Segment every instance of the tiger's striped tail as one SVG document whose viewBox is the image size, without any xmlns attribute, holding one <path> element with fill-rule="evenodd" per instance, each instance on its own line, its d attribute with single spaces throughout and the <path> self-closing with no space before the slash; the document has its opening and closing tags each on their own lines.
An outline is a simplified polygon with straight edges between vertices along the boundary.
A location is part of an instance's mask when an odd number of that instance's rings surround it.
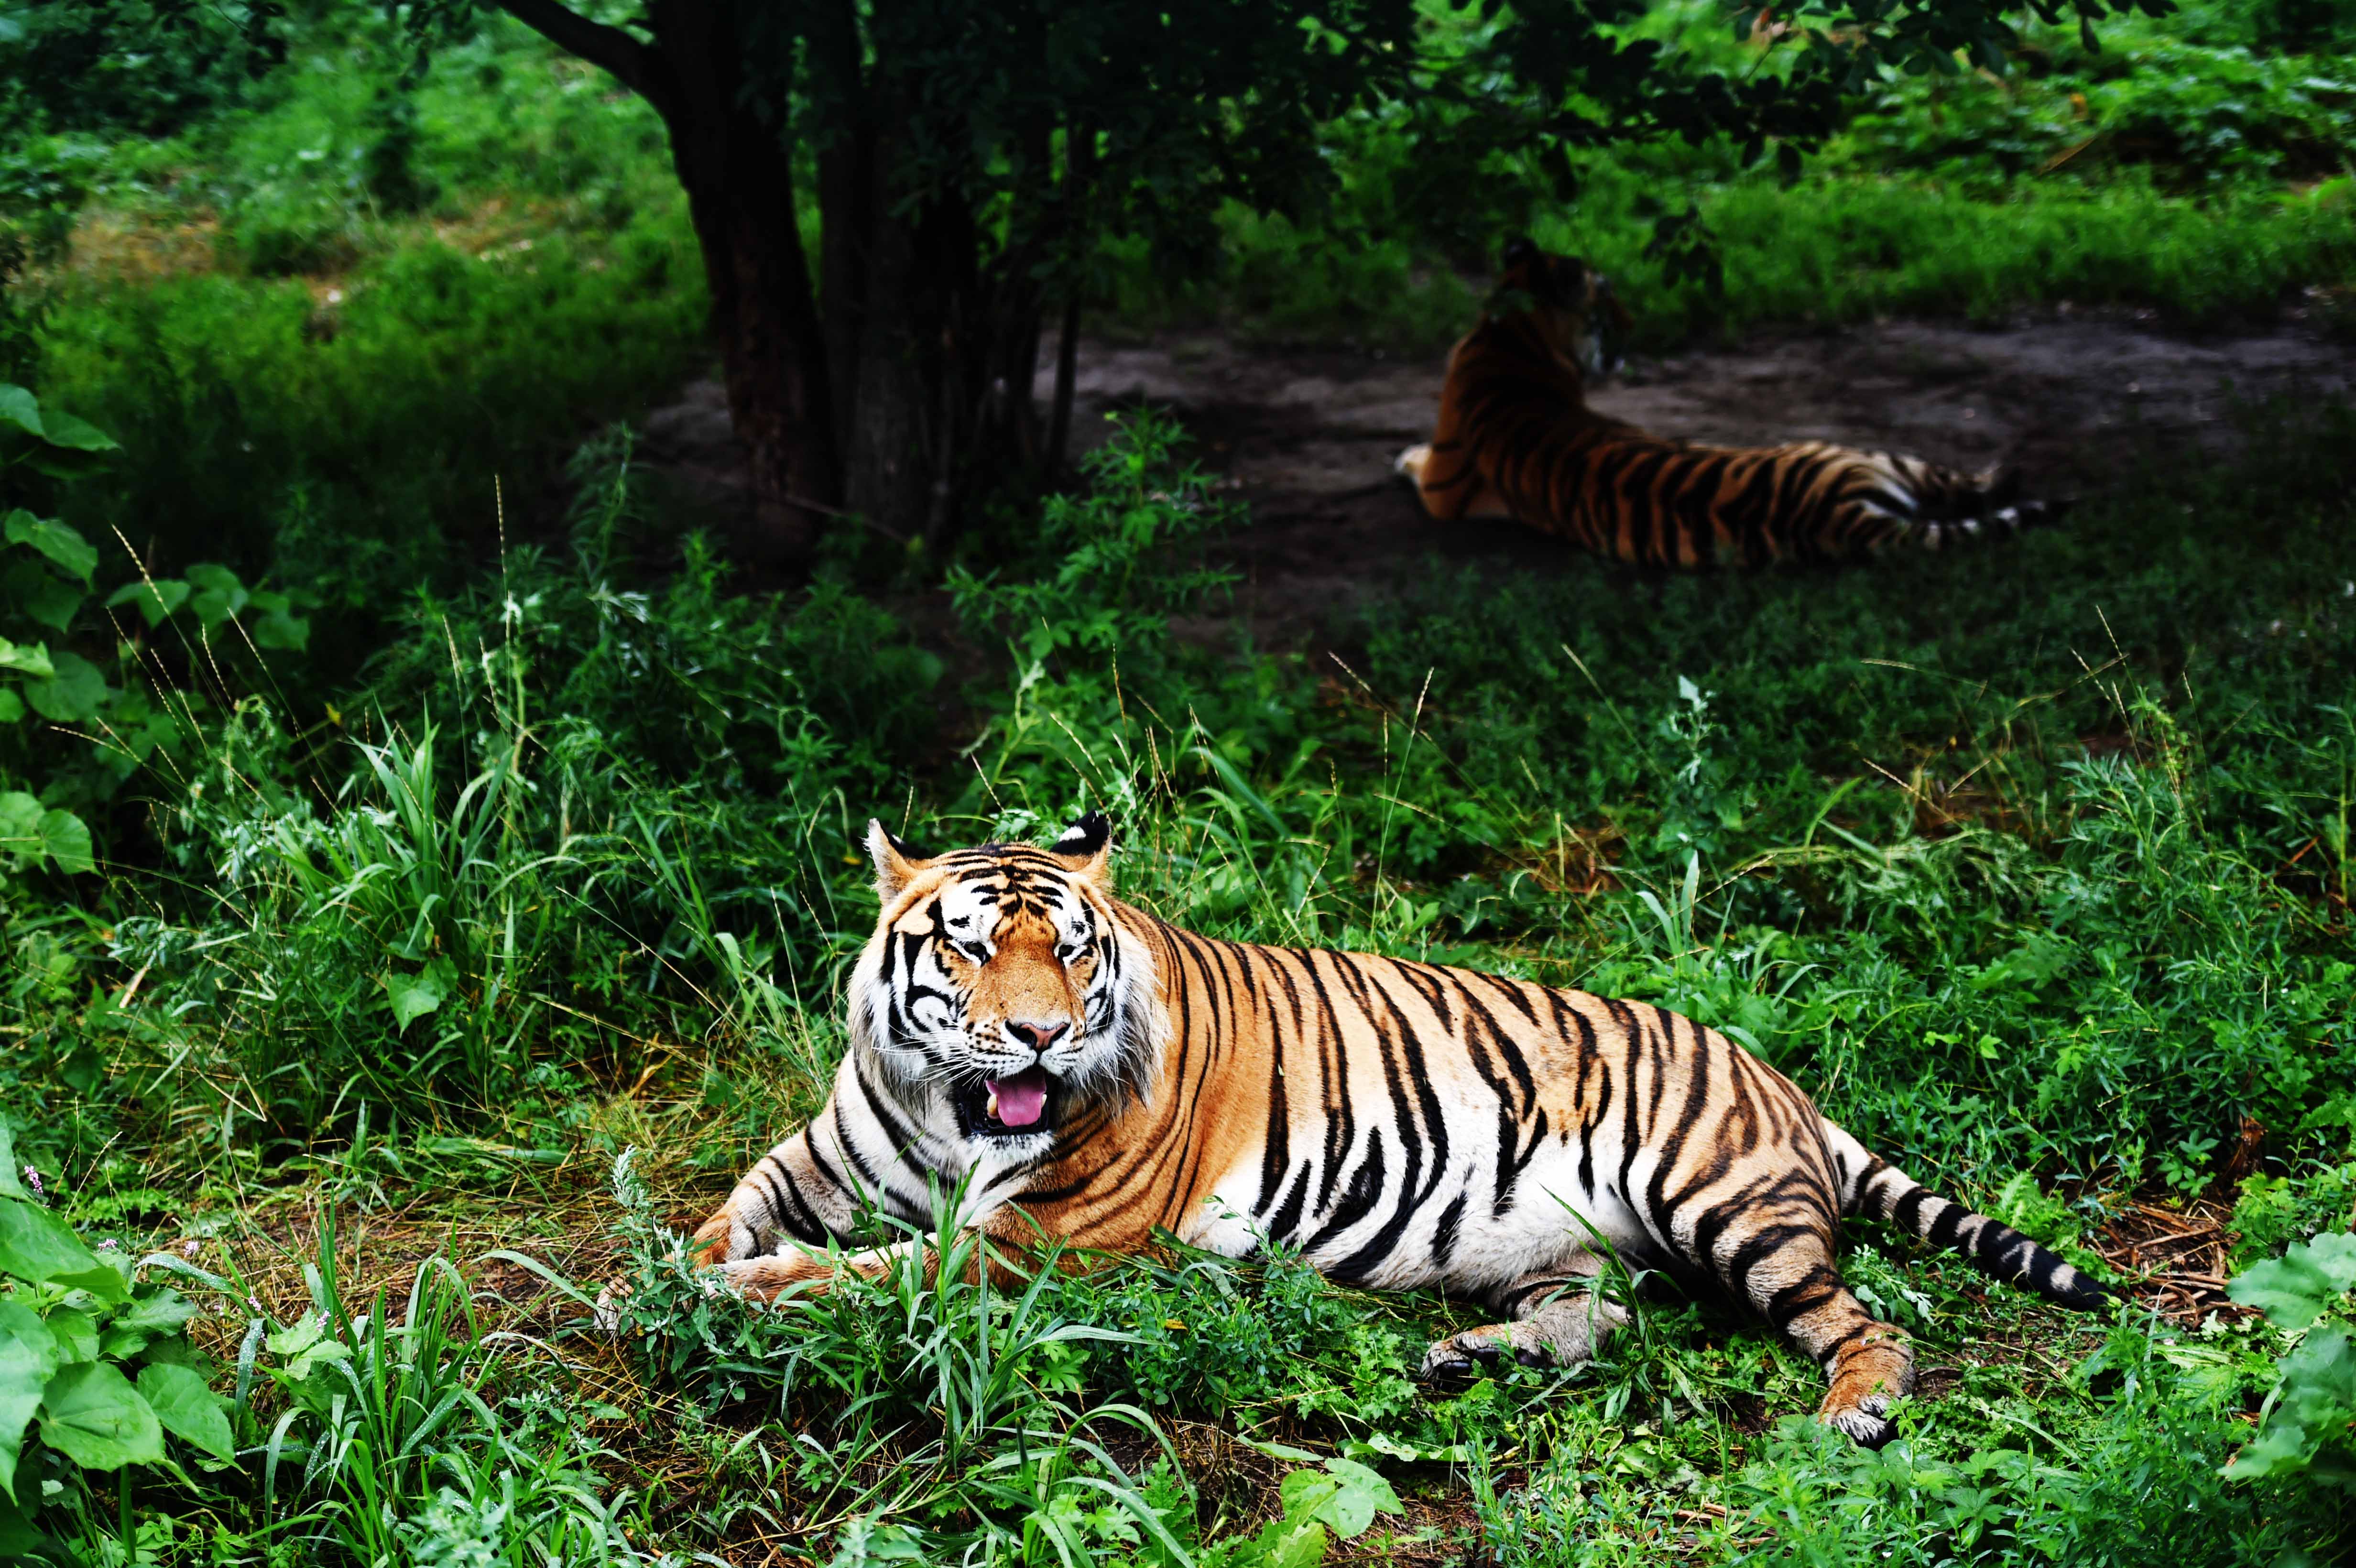
<svg viewBox="0 0 2356 1568">
<path fill-rule="evenodd" d="M 2018 1231 L 1936 1195 L 1894 1166 L 1864 1150 L 1849 1135 L 1827 1122 L 1826 1136 L 1848 1179 L 1843 1196 L 1844 1213 L 1885 1221 L 1965 1258 L 1994 1278 L 2033 1291 L 2060 1305 L 2078 1309 L 2097 1309 L 2109 1296 L 2104 1285 Z"/>
<path fill-rule="evenodd" d="M 1943 469 L 1917 459 L 1895 459 L 1901 471 L 1910 470 L 1919 508 L 1905 539 L 1922 549 L 1936 550 L 1950 542 L 2007 536 L 2032 528 L 2058 525 L 2071 507 L 2064 499 L 2020 499 L 2019 474 L 1990 469 L 1972 475 Z"/>
</svg>

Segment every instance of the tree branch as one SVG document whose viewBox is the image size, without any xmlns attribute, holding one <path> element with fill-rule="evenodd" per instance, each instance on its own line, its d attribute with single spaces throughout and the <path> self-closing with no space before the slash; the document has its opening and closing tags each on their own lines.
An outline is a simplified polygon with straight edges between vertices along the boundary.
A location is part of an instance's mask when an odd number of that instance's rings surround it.
<svg viewBox="0 0 2356 1568">
<path fill-rule="evenodd" d="M 497 0 L 504 10 L 566 51 L 608 71 L 628 88 L 645 97 L 667 117 L 672 106 L 655 50 L 620 28 L 589 19 L 553 0 Z"/>
</svg>

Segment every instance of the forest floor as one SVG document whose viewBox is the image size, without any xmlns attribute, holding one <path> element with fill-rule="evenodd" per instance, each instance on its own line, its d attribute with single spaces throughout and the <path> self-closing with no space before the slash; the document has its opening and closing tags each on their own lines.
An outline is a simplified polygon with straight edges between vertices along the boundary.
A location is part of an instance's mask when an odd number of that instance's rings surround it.
<svg viewBox="0 0 2356 1568">
<path fill-rule="evenodd" d="M 2141 312 L 2056 316 L 1993 329 L 1898 320 L 1851 329 L 1762 332 L 1731 347 L 1634 360 L 1592 398 L 1597 409 L 1663 435 L 1742 445 L 1813 438 L 1911 453 L 1974 470 L 1997 463 L 2020 469 L 2029 496 L 2083 496 L 2119 479 L 2139 462 L 2191 446 L 2222 456 L 2241 444 L 2241 409 L 2356 389 L 2356 346 L 2295 323 L 2243 335 L 2176 336 Z M 1196 459 L 1222 473 L 1249 517 L 1221 547 L 1242 577 L 1235 605 L 1262 646 L 1300 645 L 1433 556 L 1545 573 L 1565 558 L 1562 546 L 1509 524 L 1473 521 L 1436 529 L 1390 468 L 1398 451 L 1430 436 L 1446 357 L 1258 347 L 1214 330 L 1113 341 L 1084 338 L 1078 356 L 1074 428 L 1085 441 L 1105 430 L 1102 414 L 1143 402 L 1173 410 L 1200 438 Z M 723 517 L 741 510 L 747 491 L 718 380 L 701 380 L 647 420 L 648 456 Z M 1036 389 L 1043 400 L 1053 390 L 1051 368 Z"/>
</svg>

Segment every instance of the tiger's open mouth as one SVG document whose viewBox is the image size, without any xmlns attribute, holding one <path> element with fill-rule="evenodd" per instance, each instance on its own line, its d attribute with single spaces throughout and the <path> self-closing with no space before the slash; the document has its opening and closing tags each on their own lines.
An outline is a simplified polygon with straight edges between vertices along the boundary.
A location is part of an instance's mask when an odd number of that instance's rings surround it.
<svg viewBox="0 0 2356 1568">
<path fill-rule="evenodd" d="M 958 1109 L 969 1135 L 994 1137 L 1019 1137 L 1054 1131 L 1060 1107 L 1061 1086 L 1042 1066 L 1035 1064 L 1009 1077 L 985 1079 L 962 1088 L 958 1097 Z"/>
</svg>

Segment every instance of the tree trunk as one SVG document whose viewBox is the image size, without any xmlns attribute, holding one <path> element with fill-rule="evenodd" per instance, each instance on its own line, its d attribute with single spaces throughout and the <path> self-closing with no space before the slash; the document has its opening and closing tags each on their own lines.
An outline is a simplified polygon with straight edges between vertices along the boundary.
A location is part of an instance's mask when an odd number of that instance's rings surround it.
<svg viewBox="0 0 2356 1568">
<path fill-rule="evenodd" d="M 844 498 L 823 344 L 809 286 L 807 266 L 788 197 L 783 213 L 761 210 L 776 198 L 733 183 L 717 192 L 691 192 L 691 211 L 703 252 L 734 429 L 747 453 L 759 545 L 781 565 L 807 565 L 830 518 L 841 509 Z"/>
<path fill-rule="evenodd" d="M 881 60 L 867 63 L 862 13 L 853 0 L 814 0 L 802 12 L 813 57 L 826 59 L 828 138 L 814 147 L 823 238 L 817 291 L 797 220 L 793 159 L 766 87 L 749 91 L 743 63 L 755 55 L 739 22 L 745 0 L 649 0 L 650 44 L 552 0 L 498 0 L 513 15 L 645 96 L 664 119 L 702 253 L 734 425 L 748 454 L 761 548 L 779 565 L 806 565 L 830 520 L 850 515 L 899 539 L 944 543 L 981 485 L 1038 475 L 1043 453 L 1032 395 L 1044 300 L 1033 272 L 1048 234 L 1042 206 L 1055 207 L 1053 176 L 1015 202 L 1026 218 L 983 272 L 977 218 L 954 190 L 913 206 L 894 184 L 902 137 L 919 109 Z M 1033 168 L 1044 167 L 1055 126 L 1046 121 L 1029 129 Z"/>
<path fill-rule="evenodd" d="M 652 44 L 549 0 L 499 0 L 506 10 L 570 51 L 602 67 L 648 101 L 664 120 L 702 255 L 735 431 L 748 455 L 759 550 L 784 567 L 807 565 L 826 521 L 843 506 L 842 475 L 826 344 L 798 224 L 792 164 L 779 126 L 757 112 L 741 66 L 749 56 L 734 0 L 652 0 L 647 16 Z"/>
</svg>

